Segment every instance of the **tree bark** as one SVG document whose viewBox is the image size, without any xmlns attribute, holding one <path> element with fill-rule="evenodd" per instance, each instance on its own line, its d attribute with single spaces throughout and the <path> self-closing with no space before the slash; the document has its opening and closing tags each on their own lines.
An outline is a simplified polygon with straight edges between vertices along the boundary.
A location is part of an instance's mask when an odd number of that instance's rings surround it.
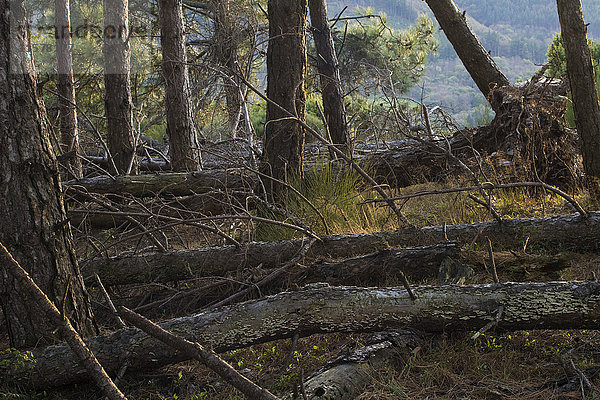
<svg viewBox="0 0 600 400">
<path fill-rule="evenodd" d="M 306 44 L 307 0 L 268 0 L 269 42 L 267 53 L 267 97 L 300 119 L 304 121 L 306 96 L 304 79 L 307 65 Z M 304 138 L 304 130 L 298 123 L 291 121 L 285 113 L 272 104 L 267 103 L 264 148 L 263 171 L 274 178 L 285 181 L 291 176 L 302 176 L 302 169 Z M 276 197 L 282 192 L 283 186 L 272 181 L 266 181 L 267 189 Z"/>
<path fill-rule="evenodd" d="M 55 0 L 55 21 L 57 64 L 58 74 L 58 87 L 60 111 L 60 120 L 61 140 L 63 147 L 63 153 L 74 152 L 73 156 L 69 157 L 69 162 L 67 163 L 74 178 L 82 178 L 82 164 L 80 156 L 79 139 L 77 122 L 76 103 L 73 75 L 73 68 L 71 38 L 70 7 L 70 0 Z"/>
<path fill-rule="evenodd" d="M 255 243 L 237 251 L 227 247 L 219 247 L 191 250 L 180 250 L 167 253 L 153 253 L 148 255 L 116 257 L 108 259 L 98 258 L 92 260 L 83 267 L 84 275 L 92 283 L 92 279 L 97 272 L 105 285 L 113 285 L 158 282 L 169 282 L 197 278 L 203 276 L 224 276 L 228 273 L 247 267 L 276 268 L 286 263 L 290 259 L 284 258 L 288 252 L 277 253 L 281 246 L 270 246 L 266 243 Z M 359 284 L 369 286 L 380 285 L 386 280 L 397 278 L 401 271 L 415 281 L 437 276 L 441 264 L 448 257 L 458 257 L 459 249 L 455 243 L 449 243 L 425 247 L 394 249 L 385 249 L 366 255 L 334 262 L 322 260 L 314 262 L 316 254 L 312 254 L 302 263 L 306 266 L 298 279 L 300 283 L 322 281 L 334 285 L 352 285 Z M 331 251 L 342 257 L 347 257 L 353 254 L 360 254 L 364 248 L 345 249 L 334 250 L 332 245 Z M 307 264 L 313 260 L 313 265 Z"/>
<path fill-rule="evenodd" d="M 482 93 L 487 98 L 490 91 L 493 87 L 509 86 L 511 84 L 506 77 L 500 70 L 490 55 L 485 49 L 477 37 L 468 25 L 465 14 L 460 11 L 452 0 L 426 0 L 436 19 L 461 60 L 463 64 Z"/>
<path fill-rule="evenodd" d="M 6 265 L 6 270 L 15 280 L 19 282 L 20 287 L 25 291 L 30 299 L 44 312 L 55 328 L 61 331 L 65 340 L 68 344 L 73 352 L 84 366 L 90 375 L 91 379 L 95 382 L 109 400 L 127 400 L 107 374 L 94 355 L 85 344 L 80 336 L 75 330 L 67 317 L 63 315 L 41 290 L 31 278 L 31 277 L 19 264 L 8 251 L 4 245 L 0 242 L 0 253 L 2 258 Z"/>
<path fill-rule="evenodd" d="M 587 27 L 584 21 L 582 8 L 580 0 L 557 0 L 557 5 L 567 64 L 567 72 L 569 77 L 577 130 L 581 139 L 581 147 L 585 174 L 596 179 L 596 185 L 600 184 L 600 108 L 593 67 L 589 48 L 587 42 Z"/>
<path fill-rule="evenodd" d="M 231 80 L 227 79 L 222 79 L 227 108 L 228 118 L 231 131 L 235 134 L 239 122 L 242 103 L 240 88 L 243 84 L 237 79 L 238 45 L 237 33 L 234 28 L 234 24 L 230 0 L 220 0 L 216 2 L 214 12 L 214 34 L 215 58 L 218 65 L 222 67 Z"/>
<path fill-rule="evenodd" d="M 499 307 L 503 307 L 503 315 L 497 326 L 498 331 L 538 329 L 596 329 L 600 304 L 600 282 L 517 283 L 465 286 L 412 287 L 417 299 L 413 300 L 404 288 L 381 288 L 331 287 L 327 285 L 319 285 L 201 313 L 193 316 L 173 319 L 160 324 L 163 329 L 177 332 L 187 339 L 204 343 L 218 353 L 297 335 L 303 337 L 318 333 L 353 333 L 412 328 L 427 332 L 462 330 L 477 330 L 496 318 Z M 89 346 L 109 374 L 116 372 L 124 361 L 129 363 L 129 371 L 146 371 L 190 358 L 135 329 L 123 329 L 111 334 L 88 339 Z M 65 345 L 57 345 L 32 351 L 29 357 L 12 354 L 3 356 L 0 363 L 0 373 L 9 379 L 31 387 L 47 387 L 70 384 L 88 379 L 84 369 L 74 361 L 71 350 Z M 15 357 L 20 357 L 22 361 L 16 362 Z"/>
<path fill-rule="evenodd" d="M 182 0 L 159 0 L 159 14 L 160 20 L 163 76 L 165 81 L 167 120 L 167 132 L 169 139 L 171 165 L 174 171 L 197 171 L 200 166 L 200 152 L 193 121 L 190 90 L 185 42 L 184 23 L 182 7 Z"/>
<path fill-rule="evenodd" d="M 213 170 L 184 173 L 168 173 L 139 175 L 134 177 L 122 176 L 116 177 L 114 180 L 106 176 L 69 181 L 64 183 L 64 187 L 74 186 L 81 187 L 90 193 L 107 194 L 113 193 L 120 194 L 126 194 L 137 197 L 151 197 L 159 195 L 168 197 L 177 196 L 187 196 L 209 192 L 216 189 L 225 191 L 230 190 L 242 190 L 246 187 L 254 187 L 257 178 L 251 174 L 246 174 L 244 170 L 238 169 Z"/>
<path fill-rule="evenodd" d="M 133 103 L 131 95 L 130 72 L 129 25 L 128 12 L 128 0 L 103 0 L 103 22 L 104 26 L 103 37 L 103 44 L 105 91 L 105 112 L 107 124 L 107 144 L 115 165 L 116 170 L 111 166 L 110 172 L 116 175 L 129 174 L 136 174 L 138 170 L 136 155 L 136 141 L 133 130 Z"/>
<path fill-rule="evenodd" d="M 42 100 L 37 93 L 34 67 L 30 51 L 25 10 L 22 1 L 1 0 L 0 7 L 0 73 L 4 78 L 0 81 L 0 148 L 0 239 L 17 261 L 26 267 L 28 272 L 36 283 L 59 309 L 63 309 L 79 333 L 88 336 L 96 333 L 88 297 L 73 249 L 70 226 L 66 221 L 65 211 L 60 193 L 60 182 L 57 161 L 50 141 L 49 130 Z M 11 347 L 21 348 L 53 342 L 57 339 L 54 329 L 22 289 L 20 284 L 7 271 L 3 260 L 0 264 L 0 301 L 10 341 Z"/>
<path fill-rule="evenodd" d="M 306 255 L 307 259 L 330 258 L 342 258 L 379 251 L 394 246 L 416 246 L 443 242 L 447 239 L 467 244 L 476 243 L 487 243 L 487 236 L 493 242 L 495 250 L 521 248 L 527 239 L 529 246 L 538 246 L 551 250 L 596 251 L 600 249 L 600 213 L 592 212 L 586 217 L 575 215 L 539 218 L 505 220 L 500 224 L 494 221 L 480 223 L 429 227 L 418 229 L 405 228 L 394 231 L 349 235 L 322 236 L 322 241 L 315 242 Z M 304 244 L 302 240 L 250 243 L 240 248 L 226 246 L 193 250 L 182 250 L 166 253 L 155 253 L 94 259 L 82 267 L 86 277 L 98 273 L 105 284 L 117 284 L 144 281 L 162 276 L 167 280 L 177 277 L 184 279 L 193 277 L 188 269 L 207 275 L 261 265 L 265 268 L 278 267 L 295 256 Z"/>
<path fill-rule="evenodd" d="M 339 66 L 328 18 L 326 0 L 309 0 L 310 17 L 311 21 L 313 38 L 317 52 L 317 67 L 320 79 L 324 113 L 332 143 L 339 145 L 346 151 L 348 140 L 348 133 L 344 101 L 340 83 L 340 79 Z"/>
</svg>

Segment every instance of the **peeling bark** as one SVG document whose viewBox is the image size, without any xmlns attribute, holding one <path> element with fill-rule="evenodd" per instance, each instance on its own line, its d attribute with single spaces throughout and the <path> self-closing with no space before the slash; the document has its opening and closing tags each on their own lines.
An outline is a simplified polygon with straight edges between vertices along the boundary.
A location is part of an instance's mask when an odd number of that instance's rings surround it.
<svg viewBox="0 0 600 400">
<path fill-rule="evenodd" d="M 505 310 L 497 326 L 498 331 L 537 329 L 596 329 L 600 320 L 600 282 L 512 283 L 468 286 L 414 287 L 415 302 L 403 288 L 374 288 L 334 287 L 319 285 L 201 313 L 196 315 L 164 321 L 161 327 L 188 339 L 204 343 L 218 353 L 297 335 L 303 337 L 318 333 L 344 332 L 349 333 L 402 329 L 409 327 L 426 332 L 479 329 L 494 319 L 500 306 Z M 111 334 L 92 338 L 86 342 L 109 374 L 116 372 L 123 362 L 128 362 L 130 371 L 146 371 L 190 358 L 135 329 L 123 329 Z M 85 369 L 77 362 L 68 346 L 61 344 L 33 350 L 28 357 L 12 354 L 0 357 L 0 373 L 9 380 L 31 387 L 49 387 L 74 383 L 88 379 Z"/>
</svg>

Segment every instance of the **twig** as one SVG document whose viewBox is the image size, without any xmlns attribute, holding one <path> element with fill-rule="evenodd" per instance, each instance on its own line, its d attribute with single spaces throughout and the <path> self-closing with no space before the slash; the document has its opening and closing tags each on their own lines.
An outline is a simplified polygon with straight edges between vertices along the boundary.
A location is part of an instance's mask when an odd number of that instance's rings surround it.
<svg viewBox="0 0 600 400">
<path fill-rule="evenodd" d="M 283 185 L 291 190 L 297 195 L 305 202 L 309 205 L 309 206 L 319 217 L 324 227 L 327 235 L 330 231 L 330 230 L 326 221 L 324 217 L 317 207 L 298 190 L 288 183 L 263 173 L 256 169 L 246 166 L 244 166 L 245 169 L 267 179 L 269 179 L 282 185 Z"/>
<path fill-rule="evenodd" d="M 203 363 L 250 399 L 265 400 L 278 400 L 278 398 L 266 390 L 260 387 L 239 373 L 230 365 L 219 357 L 214 351 L 206 349 L 198 343 L 189 341 L 183 338 L 177 336 L 165 330 L 151 321 L 125 307 L 121 307 L 121 314 L 123 318 L 149 335 L 159 340 L 173 348 L 190 356 Z"/>
<path fill-rule="evenodd" d="M 402 271 L 399 271 L 399 276 L 412 301 L 416 301 L 417 297 L 416 296 L 412 290 L 408 281 L 408 280 L 405 275 Z"/>
<path fill-rule="evenodd" d="M 213 228 L 212 229 L 199 222 L 223 220 L 249 220 L 277 225 L 294 230 L 298 231 L 314 239 L 321 241 L 320 237 L 310 230 L 299 226 L 266 218 L 249 215 L 220 215 L 195 218 L 185 220 L 158 214 L 146 213 L 123 212 L 80 209 L 73 209 L 68 212 L 75 213 L 109 215 L 129 217 L 137 216 L 138 217 L 154 217 L 158 219 L 169 220 L 174 222 L 161 227 L 147 230 L 140 234 L 129 237 L 129 239 L 136 237 L 140 235 L 178 225 L 192 225 L 201 227 L 223 236 L 238 247 L 241 246 L 239 242 L 224 233 Z"/>
<path fill-rule="evenodd" d="M 285 372 L 288 368 L 292 362 L 297 346 L 298 341 L 300 336 L 298 332 L 293 336 L 291 346 L 287 356 L 283 363 L 282 367 L 281 372 Z"/>
<path fill-rule="evenodd" d="M 110 310 L 111 310 L 112 314 L 120 328 L 126 328 L 127 326 L 119 316 L 115 306 L 111 299 L 102 282 L 98 274 L 96 272 L 95 276 L 98 286 L 102 293 L 107 303 Z"/>
<path fill-rule="evenodd" d="M 132 217 L 130 213 L 123 213 L 126 220 L 134 224 L 143 233 L 147 234 L 150 239 L 157 247 L 161 252 L 166 252 L 167 248 L 150 232 L 147 229 L 141 222 Z M 84 196 L 90 200 L 104 207 L 113 212 L 121 212 L 118 208 L 105 201 L 98 197 L 92 195 L 86 191 L 78 189 L 77 186 L 70 186 L 69 189 L 73 190 L 80 195 Z"/>
<path fill-rule="evenodd" d="M 476 339 L 488 331 L 496 325 L 498 324 L 502 317 L 504 309 L 504 305 L 500 305 L 498 309 L 498 312 L 495 318 L 487 324 L 472 336 L 471 339 L 474 340 Z"/>
<path fill-rule="evenodd" d="M 576 371 L 579 376 L 582 395 L 583 400 L 584 399 L 586 398 L 585 393 L 585 387 L 589 390 L 593 390 L 595 388 L 594 387 L 587 377 L 584 372 L 577 368 L 572 358 L 570 352 L 569 355 L 569 360 L 570 364 L 574 371 Z"/>
<path fill-rule="evenodd" d="M 560 196 L 570 203 L 580 215 L 586 215 L 588 214 L 575 199 L 563 191 L 555 187 L 542 182 L 520 182 L 504 184 L 494 184 L 490 182 L 486 182 L 479 186 L 474 186 L 454 188 L 419 192 L 412 194 L 405 195 L 389 198 L 395 201 L 415 198 L 425 196 L 459 192 L 480 190 L 482 186 L 485 190 L 503 189 L 522 187 L 541 187 Z M 373 203 L 384 202 L 387 200 L 381 199 L 371 199 L 362 203 Z"/>
<path fill-rule="evenodd" d="M 248 294 L 253 288 L 259 288 L 271 282 L 276 279 L 297 263 L 309 250 L 312 245 L 315 241 L 315 239 L 311 239 L 301 247 L 297 254 L 283 266 L 274 271 L 257 283 L 251 287 L 246 288 L 210 306 L 210 309 L 212 309 L 229 304 L 233 301 Z"/>
<path fill-rule="evenodd" d="M 115 170 L 113 171 L 118 171 L 115 164 L 114 160 L 107 145 L 103 139 L 101 134 L 88 116 L 77 104 L 73 102 L 69 99 L 56 92 L 44 87 L 43 89 L 67 101 L 76 108 L 79 113 L 83 116 L 90 125 L 98 140 L 100 144 L 106 153 L 109 164 Z M 115 180 L 115 178 L 110 174 L 107 175 L 112 178 L 111 179 Z"/>
<path fill-rule="evenodd" d="M 494 218 L 494 219 L 500 223 L 502 223 L 502 219 L 491 203 L 480 199 L 474 195 L 469 193 L 468 198 L 469 198 L 478 204 L 479 204 L 485 208 L 491 213 Z"/>
<path fill-rule="evenodd" d="M 493 252 L 492 243 L 489 237 L 487 238 L 488 244 L 488 252 L 490 260 L 492 277 L 495 284 L 499 284 L 499 282 L 495 260 Z"/>
<path fill-rule="evenodd" d="M 303 400 L 308 400 L 308 397 L 306 391 L 304 380 L 304 371 L 301 367 L 299 375 L 299 380 L 300 390 Z"/>
<path fill-rule="evenodd" d="M 37 304 L 46 314 L 55 326 L 56 325 L 61 331 L 65 340 L 79 359 L 95 382 L 106 397 L 112 400 L 127 400 L 123 394 L 115 385 L 105 371 L 89 348 L 84 343 L 79 335 L 72 326 L 68 318 L 61 313 L 36 284 L 28 274 L 13 257 L 4 245 L 0 242 L 0 249 L 7 260 L 4 265 L 8 272 L 12 274 L 15 279 L 19 281 L 21 289 L 26 291 Z"/>
</svg>

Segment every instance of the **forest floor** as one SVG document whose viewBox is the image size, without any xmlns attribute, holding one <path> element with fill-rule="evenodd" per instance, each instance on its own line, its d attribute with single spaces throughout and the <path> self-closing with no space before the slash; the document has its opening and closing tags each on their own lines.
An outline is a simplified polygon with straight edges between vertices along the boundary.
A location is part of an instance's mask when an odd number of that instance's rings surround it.
<svg viewBox="0 0 600 400">
<path fill-rule="evenodd" d="M 474 340 L 470 337 L 482 327 L 474 326 L 470 331 L 445 333 L 424 336 L 422 344 L 412 349 L 400 349 L 384 362 L 370 367 L 371 381 L 358 399 L 564 399 L 600 397 L 600 331 L 532 331 L 496 332 L 492 329 Z M 344 352 L 363 346 L 371 335 L 328 334 L 300 338 L 293 347 L 291 338 L 229 352 L 221 356 L 241 372 L 277 395 L 284 396 L 298 390 L 299 383 L 313 372 Z M 129 373 L 117 383 L 129 399 L 242 399 L 242 395 L 205 367 L 190 361 L 163 368 L 150 373 Z M 412 223 L 419 226 L 465 223 L 490 219 L 486 211 L 460 193 L 413 199 L 404 205 L 403 211 Z M 549 274 L 537 274 L 534 266 L 509 269 L 498 268 L 500 282 L 516 281 L 589 280 L 600 276 L 600 254 L 566 252 L 559 249 L 528 248 L 524 243 L 524 248 L 513 251 L 531 254 L 560 253 L 569 260 L 567 267 Z M 514 189 L 494 199 L 502 216 L 506 218 L 545 216 L 572 213 L 561 198 L 554 196 L 530 197 L 525 190 Z M 94 386 L 86 384 L 67 388 L 31 393 L 22 389 L 0 390 L 0 399 L 98 399 L 103 398 Z M 337 227 L 335 233 L 383 230 L 394 226 L 387 218 L 378 218 L 379 211 L 374 207 L 364 213 L 372 223 L 360 222 Z M 95 288 L 91 292 L 100 323 L 106 331 L 112 329 L 111 316 L 106 312 L 101 295 Z M 491 276 L 481 268 L 464 283 L 490 283 Z M 402 194 L 449 186 L 437 184 L 426 184 L 402 189 Z M 153 319 L 160 320 L 182 311 L 180 305 L 162 309 Z M 137 300 L 137 288 L 115 292 L 118 301 L 128 303 L 128 295 Z M 576 198 L 586 210 L 598 209 L 597 203 L 590 201 L 585 194 L 575 194 Z M 464 244 L 461 250 L 476 257 L 486 249 L 475 244 Z M 6 332 L 0 331 L 0 349 L 7 347 Z M 98 231 L 85 233 L 105 237 L 108 231 Z M 432 280 L 414 284 L 437 284 Z M 392 280 L 385 285 L 398 285 L 398 281 Z"/>
</svg>

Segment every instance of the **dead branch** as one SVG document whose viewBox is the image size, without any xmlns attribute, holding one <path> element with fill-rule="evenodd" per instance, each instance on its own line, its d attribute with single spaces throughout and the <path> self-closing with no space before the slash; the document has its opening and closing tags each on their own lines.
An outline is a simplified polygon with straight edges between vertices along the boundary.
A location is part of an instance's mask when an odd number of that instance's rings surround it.
<svg viewBox="0 0 600 400">
<path fill-rule="evenodd" d="M 169 346 L 181 352 L 185 353 L 187 357 L 196 359 L 204 364 L 245 395 L 250 399 L 263 400 L 278 400 L 278 398 L 266 390 L 260 387 L 239 373 L 230 365 L 215 354 L 213 350 L 208 350 L 198 343 L 189 341 L 175 335 L 165 330 L 151 321 L 136 313 L 122 306 L 120 313 L 128 322 Z"/>
<path fill-rule="evenodd" d="M 127 400 L 123 394 L 115 385 L 96 358 L 94 354 L 84 342 L 72 326 L 68 318 L 60 312 L 33 280 L 29 275 L 12 256 L 4 245 L 0 242 L 0 249 L 5 259 L 4 266 L 8 272 L 18 279 L 22 289 L 28 292 L 31 299 L 37 303 L 50 320 L 62 333 L 70 349 L 77 357 L 83 365 L 90 377 L 97 385 L 108 399 L 115 400 Z"/>
</svg>

